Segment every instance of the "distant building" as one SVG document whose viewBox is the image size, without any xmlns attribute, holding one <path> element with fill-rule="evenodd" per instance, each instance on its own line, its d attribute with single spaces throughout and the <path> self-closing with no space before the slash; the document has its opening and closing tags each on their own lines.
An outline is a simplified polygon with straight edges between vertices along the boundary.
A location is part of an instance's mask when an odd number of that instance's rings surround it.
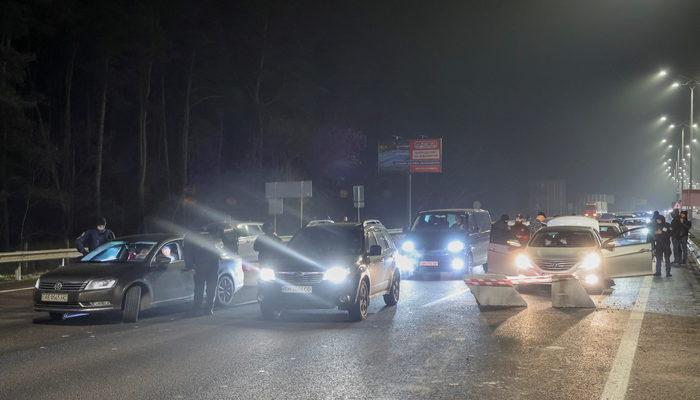
<svg viewBox="0 0 700 400">
<path fill-rule="evenodd" d="M 564 215 L 568 214 L 566 195 L 566 180 L 561 180 L 553 179 L 551 180 L 539 180 L 531 182 L 530 186 L 529 201 L 529 211 L 533 214 L 539 211 L 544 212 L 547 216 Z"/>
</svg>

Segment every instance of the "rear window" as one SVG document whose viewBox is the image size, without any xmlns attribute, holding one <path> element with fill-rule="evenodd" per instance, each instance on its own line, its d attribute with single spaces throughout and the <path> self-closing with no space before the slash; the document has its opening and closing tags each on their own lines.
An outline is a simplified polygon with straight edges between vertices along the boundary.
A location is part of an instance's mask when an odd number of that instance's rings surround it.
<svg viewBox="0 0 700 400">
<path fill-rule="evenodd" d="M 594 247 L 596 242 L 592 234 L 586 231 L 568 230 L 540 230 L 535 235 L 528 245 L 531 247 L 559 248 L 587 247 Z"/>
<path fill-rule="evenodd" d="M 621 233 L 620 229 L 616 226 L 599 226 L 599 230 L 601 238 L 610 238 L 617 237 Z"/>
</svg>

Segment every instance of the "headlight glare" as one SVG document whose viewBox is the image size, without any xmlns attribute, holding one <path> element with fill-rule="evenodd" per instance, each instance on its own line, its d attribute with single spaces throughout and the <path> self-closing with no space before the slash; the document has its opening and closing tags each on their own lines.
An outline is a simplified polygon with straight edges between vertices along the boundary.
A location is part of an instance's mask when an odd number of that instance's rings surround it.
<svg viewBox="0 0 700 400">
<path fill-rule="evenodd" d="M 401 247 L 403 251 L 408 252 L 414 252 L 415 250 L 415 243 L 412 241 L 408 240 L 404 242 L 403 243 Z"/>
<path fill-rule="evenodd" d="M 452 252 L 453 253 L 457 253 L 463 250 L 464 250 L 465 246 L 463 242 L 456 240 L 450 242 L 447 247 L 448 251 Z"/>
<path fill-rule="evenodd" d="M 115 286 L 117 281 L 114 279 L 101 279 L 99 280 L 93 280 L 89 282 L 85 288 L 85 290 L 94 290 L 107 289 L 111 288 Z"/>
<path fill-rule="evenodd" d="M 533 267 L 533 263 L 532 262 L 528 256 L 524 254 L 520 254 L 516 256 L 515 261 L 516 266 L 518 269 L 525 270 L 531 269 Z"/>
<path fill-rule="evenodd" d="M 592 270 L 600 267 L 601 263 L 601 256 L 596 253 L 590 253 L 585 256 L 581 262 L 581 267 L 586 270 Z"/>
<path fill-rule="evenodd" d="M 339 266 L 334 266 L 336 267 L 332 267 L 325 271 L 323 279 L 329 281 L 333 283 L 340 283 L 344 281 L 347 277 L 349 273 L 347 269 Z"/>
<path fill-rule="evenodd" d="M 261 268 L 259 272 L 259 279 L 263 281 L 271 281 L 275 279 L 275 271 L 269 268 Z"/>
</svg>

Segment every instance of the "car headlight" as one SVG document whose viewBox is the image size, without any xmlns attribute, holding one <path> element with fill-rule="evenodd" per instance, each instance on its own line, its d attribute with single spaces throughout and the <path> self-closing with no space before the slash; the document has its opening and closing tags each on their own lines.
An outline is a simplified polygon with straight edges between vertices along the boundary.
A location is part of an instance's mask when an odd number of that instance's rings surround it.
<svg viewBox="0 0 700 400">
<path fill-rule="evenodd" d="M 600 267 L 602 261 L 600 255 L 596 253 L 591 253 L 586 255 L 583 259 L 580 264 L 581 267 L 586 270 L 590 270 L 595 269 Z"/>
<path fill-rule="evenodd" d="M 340 283 L 345 281 L 350 272 L 345 268 L 336 266 L 330 268 L 324 272 L 323 279 L 329 281 L 333 283 Z"/>
<path fill-rule="evenodd" d="M 261 268 L 259 272 L 259 279 L 263 281 L 271 281 L 275 279 L 275 271 L 269 268 Z"/>
<path fill-rule="evenodd" d="M 35 289 L 39 289 L 40 282 L 40 278 L 36 280 L 35 285 L 34 284 Z"/>
<path fill-rule="evenodd" d="M 527 270 L 533 268 L 534 265 L 528 256 L 524 254 L 520 254 L 516 256 L 515 261 L 516 266 L 518 269 Z"/>
<path fill-rule="evenodd" d="M 403 243 L 401 247 L 403 251 L 408 252 L 414 252 L 415 250 L 415 243 L 412 241 L 408 240 L 404 242 Z"/>
<path fill-rule="evenodd" d="M 99 280 L 93 280 L 88 283 L 84 290 L 94 290 L 107 289 L 111 288 L 115 286 L 117 281 L 114 279 L 103 279 Z"/>
<path fill-rule="evenodd" d="M 464 250 L 465 246 L 463 242 L 456 240 L 450 242 L 447 247 L 448 251 L 452 252 L 453 253 L 457 253 L 463 250 Z"/>
</svg>

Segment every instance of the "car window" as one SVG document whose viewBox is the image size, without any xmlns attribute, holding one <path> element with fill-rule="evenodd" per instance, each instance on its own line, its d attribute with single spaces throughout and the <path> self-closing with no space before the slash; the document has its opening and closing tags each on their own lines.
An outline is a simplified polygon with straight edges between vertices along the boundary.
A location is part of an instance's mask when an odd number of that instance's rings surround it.
<svg viewBox="0 0 700 400">
<path fill-rule="evenodd" d="M 621 247 L 633 245 L 644 244 L 649 242 L 648 232 L 649 232 L 648 228 L 638 228 L 629 230 L 610 240 L 617 247 Z"/>
<path fill-rule="evenodd" d="M 302 256 L 309 257 L 335 255 L 350 255 L 361 254 L 363 250 L 362 245 L 363 231 L 361 227 L 356 228 L 338 227 L 333 224 L 324 224 L 313 227 L 306 227 L 295 234 L 290 241 L 288 247 L 296 253 Z"/>
<path fill-rule="evenodd" d="M 621 230 L 616 226 L 610 226 L 600 225 L 599 228 L 600 236 L 605 239 L 607 239 L 619 236 L 621 232 Z"/>
<path fill-rule="evenodd" d="M 469 233 L 479 233 L 480 229 L 476 215 L 477 214 L 472 214 L 468 220 L 468 225 Z"/>
<path fill-rule="evenodd" d="M 441 230 L 463 230 L 466 225 L 467 215 L 463 212 L 456 212 L 425 212 L 418 215 L 412 227 L 412 231 Z"/>
<path fill-rule="evenodd" d="M 118 263 L 145 262 L 152 249 L 156 246 L 157 242 L 143 241 L 112 241 L 100 246 L 82 258 L 80 262 L 101 263 Z"/>
<path fill-rule="evenodd" d="M 491 222 L 489 214 L 486 212 L 479 212 L 475 214 L 474 215 L 475 219 L 480 232 L 486 232 L 490 230 L 491 226 Z"/>
<path fill-rule="evenodd" d="M 396 249 L 394 241 L 391 235 L 386 231 L 380 231 L 380 232 L 385 238 L 389 246 L 388 248 L 391 249 Z"/>
<path fill-rule="evenodd" d="M 260 225 L 247 225 L 248 236 L 249 235 L 254 236 L 258 235 L 262 235 L 262 233 L 263 233 Z"/>
<path fill-rule="evenodd" d="M 177 241 L 173 241 L 165 244 L 159 249 L 157 255 L 156 253 L 155 259 L 158 259 L 164 257 L 170 258 L 172 263 L 173 262 L 182 260 L 182 247 Z"/>
<path fill-rule="evenodd" d="M 591 233 L 587 231 L 569 230 L 540 230 L 535 235 L 528 245 L 532 247 L 563 248 L 584 247 L 592 247 L 596 245 L 595 239 Z"/>
<path fill-rule="evenodd" d="M 369 231 L 371 232 L 367 232 L 366 239 L 366 247 L 365 251 L 369 251 L 370 247 L 375 245 L 379 245 L 379 244 L 373 232 Z"/>
<path fill-rule="evenodd" d="M 381 246 L 383 250 L 386 250 L 390 248 L 389 242 L 382 232 L 378 231 L 372 231 L 374 232 L 369 232 L 375 236 L 375 238 L 376 242 Z"/>
</svg>

